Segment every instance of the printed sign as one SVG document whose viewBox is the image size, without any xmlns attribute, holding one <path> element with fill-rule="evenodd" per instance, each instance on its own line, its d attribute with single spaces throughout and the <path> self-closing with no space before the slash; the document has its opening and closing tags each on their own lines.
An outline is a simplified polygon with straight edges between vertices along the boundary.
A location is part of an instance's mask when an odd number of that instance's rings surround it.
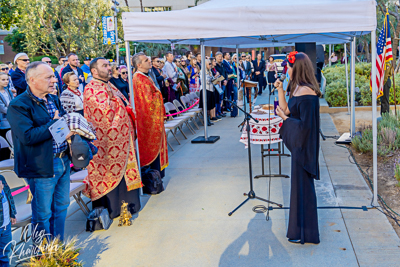
<svg viewBox="0 0 400 267">
<path fill-rule="evenodd" d="M 103 44 L 115 44 L 115 30 L 114 17 L 108 16 L 103 16 L 102 19 L 103 40 Z"/>
</svg>

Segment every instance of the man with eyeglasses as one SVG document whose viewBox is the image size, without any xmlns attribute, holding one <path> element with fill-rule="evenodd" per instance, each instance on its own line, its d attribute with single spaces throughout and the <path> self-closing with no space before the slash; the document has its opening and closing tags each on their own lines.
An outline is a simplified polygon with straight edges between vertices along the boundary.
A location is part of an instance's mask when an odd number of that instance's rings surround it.
<svg viewBox="0 0 400 267">
<path fill-rule="evenodd" d="M 162 71 L 160 68 L 160 64 L 161 62 L 159 58 L 157 57 L 152 57 L 152 70 L 155 75 L 158 87 L 160 89 L 164 87 L 164 79 L 168 77 L 162 72 Z"/>
<path fill-rule="evenodd" d="M 20 53 L 15 56 L 14 60 L 14 64 L 18 65 L 17 66 L 15 70 L 11 75 L 12 83 L 13 83 L 18 95 L 22 94 L 26 90 L 27 86 L 27 83 L 25 77 L 25 72 L 30 62 L 30 60 L 27 54 L 25 53 Z"/>
<path fill-rule="evenodd" d="M 60 96 L 63 90 L 62 89 L 62 83 L 61 78 L 58 72 L 51 66 L 52 64 L 51 59 L 48 57 L 44 57 L 40 60 L 43 62 L 49 65 L 52 69 L 54 73 L 56 80 L 57 78 L 57 83 L 55 83 L 55 86 L 58 88 L 54 88 L 57 90 L 57 95 Z"/>
<path fill-rule="evenodd" d="M 61 73 L 63 68 L 66 67 L 67 63 L 66 57 L 62 56 L 58 58 L 59 65 L 54 69 L 60 74 Z"/>
<path fill-rule="evenodd" d="M 9 72 L 10 70 L 8 65 L 4 64 L 0 64 L 0 72 L 2 72 L 8 75 L 9 79 L 8 87 L 11 91 L 12 92 L 14 97 L 18 96 L 17 95 L 17 92 L 12 82 L 10 72 Z"/>
<path fill-rule="evenodd" d="M 79 60 L 78 56 L 74 53 L 70 53 L 67 57 L 68 63 L 68 65 L 62 70 L 61 77 L 65 76 L 63 75 L 69 72 L 74 72 L 77 77 L 78 77 L 79 83 L 80 83 L 78 88 L 82 93 L 84 90 L 84 88 L 86 85 L 84 74 L 82 70 L 79 66 Z"/>
</svg>

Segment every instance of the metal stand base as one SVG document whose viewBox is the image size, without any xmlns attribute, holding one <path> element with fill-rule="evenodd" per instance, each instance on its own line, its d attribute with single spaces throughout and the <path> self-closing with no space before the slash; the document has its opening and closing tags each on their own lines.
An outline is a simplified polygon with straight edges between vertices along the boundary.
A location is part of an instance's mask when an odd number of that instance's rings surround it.
<svg viewBox="0 0 400 267">
<path fill-rule="evenodd" d="M 198 137 L 192 140 L 191 142 L 192 144 L 196 144 L 205 143 L 212 144 L 219 140 L 220 138 L 220 136 L 209 136 L 206 141 L 205 136 L 198 136 Z"/>
<path fill-rule="evenodd" d="M 261 145 L 261 150 L 262 170 L 262 174 L 254 177 L 255 179 L 267 177 L 278 178 L 280 177 L 285 178 L 290 178 L 288 175 L 282 174 L 281 169 L 282 169 L 281 162 L 281 157 L 283 156 L 290 157 L 290 155 L 288 154 L 284 154 L 284 149 L 283 144 L 282 146 L 280 141 L 278 145 L 277 153 L 271 154 L 271 151 L 274 151 L 274 149 L 271 149 L 271 145 L 269 143 L 268 145 L 268 149 L 264 149 L 264 145 Z M 279 160 L 279 173 L 277 174 L 271 174 L 269 175 L 265 174 L 264 158 L 266 157 L 270 157 L 273 156 L 277 156 Z M 268 151 L 268 154 L 264 154 L 265 151 Z"/>
<path fill-rule="evenodd" d="M 268 203 L 277 205 L 280 209 L 281 208 L 284 206 L 281 204 L 279 204 L 265 199 L 260 197 L 256 196 L 255 192 L 252 190 L 248 193 L 244 193 L 244 196 L 247 196 L 247 200 L 246 198 L 239 206 L 235 208 L 232 212 L 228 213 L 228 216 L 230 216 L 247 202 L 248 200 L 253 199 L 257 199 Z"/>
</svg>

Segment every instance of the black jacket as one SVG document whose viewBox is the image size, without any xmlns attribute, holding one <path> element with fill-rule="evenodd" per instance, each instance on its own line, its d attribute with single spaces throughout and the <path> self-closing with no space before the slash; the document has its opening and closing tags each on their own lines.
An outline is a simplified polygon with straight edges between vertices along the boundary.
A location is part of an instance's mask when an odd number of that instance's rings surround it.
<svg viewBox="0 0 400 267">
<path fill-rule="evenodd" d="M 252 72 L 251 62 L 245 61 L 242 62 L 242 67 L 245 72 L 245 76 L 249 77 L 250 79 Z"/>
<path fill-rule="evenodd" d="M 266 68 L 266 62 L 263 60 L 261 60 L 259 65 L 257 65 L 257 60 L 254 60 L 253 63 L 254 67 L 254 71 L 253 75 L 256 76 L 262 75 L 260 76 L 263 77 L 264 77 L 264 73 Z M 254 74 L 258 71 L 261 73 L 258 75 Z"/>
<path fill-rule="evenodd" d="M 154 74 L 155 74 L 157 82 L 160 88 L 160 91 L 164 86 L 164 78 L 157 69 L 153 66 L 152 69 Z"/>
<path fill-rule="evenodd" d="M 217 63 L 215 68 L 218 72 L 221 75 L 226 79 L 224 80 L 228 80 L 228 73 L 227 73 L 225 68 L 222 62 L 220 63 L 222 64 Z"/>
<path fill-rule="evenodd" d="M 23 93 L 27 88 L 27 83 L 25 77 L 25 73 L 23 72 L 17 67 L 13 73 L 11 75 L 11 79 L 15 88 L 17 91 L 17 95 L 19 95 Z"/>
<path fill-rule="evenodd" d="M 86 85 L 86 84 L 84 81 L 83 83 L 81 79 L 79 79 L 79 76 L 85 77 L 83 72 L 81 68 L 77 67 L 78 77 L 80 84 L 83 84 L 83 89 Z M 67 66 L 63 68 L 61 75 L 61 79 L 64 75 L 65 74 L 69 72 L 73 72 L 73 71 L 69 64 Z"/>
<path fill-rule="evenodd" d="M 111 83 L 123 94 L 128 101 L 129 101 L 130 97 L 129 96 L 129 84 L 128 82 L 123 80 L 119 74 L 119 76 L 118 78 L 110 77 L 112 78 L 108 81 Z"/>
<path fill-rule="evenodd" d="M 25 92 L 18 96 L 10 102 L 7 114 L 7 118 L 10 124 L 12 132 L 12 138 L 14 146 L 14 169 L 17 175 L 22 178 L 51 178 L 54 176 L 53 159 L 53 138 L 48 128 L 57 121 L 52 118 L 48 112 L 43 100 L 39 101 L 33 96 L 29 88 Z M 48 95 L 55 104 L 59 112 L 59 117 L 63 116 L 65 112 L 57 96 Z"/>
</svg>

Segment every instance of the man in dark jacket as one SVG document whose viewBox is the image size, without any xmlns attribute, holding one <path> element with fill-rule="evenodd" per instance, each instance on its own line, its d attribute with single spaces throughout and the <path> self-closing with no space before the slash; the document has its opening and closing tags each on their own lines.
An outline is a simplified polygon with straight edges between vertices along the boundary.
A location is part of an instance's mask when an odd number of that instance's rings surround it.
<svg viewBox="0 0 400 267">
<path fill-rule="evenodd" d="M 79 66 L 79 59 L 77 55 L 73 53 L 70 53 L 67 57 L 68 61 L 68 65 L 64 68 L 63 69 L 61 75 L 61 80 L 64 75 L 65 74 L 69 72 L 74 72 L 77 77 L 78 77 L 79 81 L 80 84 L 78 88 L 82 93 L 84 91 L 84 87 L 86 86 L 84 74 L 81 68 L 77 67 Z"/>
<path fill-rule="evenodd" d="M 56 87 L 57 85 L 58 89 L 57 87 L 58 95 L 59 98 L 63 90 L 62 87 L 62 81 L 60 76 L 58 72 L 51 66 L 52 64 L 51 59 L 48 57 L 44 57 L 40 60 L 43 62 L 49 65 L 52 69 L 57 80 Z"/>
<path fill-rule="evenodd" d="M 14 169 L 19 178 L 27 178 L 33 197 L 31 205 L 32 209 L 32 223 L 38 233 L 42 231 L 53 236 L 59 236 L 63 241 L 65 221 L 70 200 L 69 196 L 70 180 L 70 162 L 68 146 L 66 141 L 55 142 L 49 128 L 61 118 L 65 113 L 59 100 L 56 96 L 50 94 L 53 90 L 56 81 L 53 70 L 46 64 L 42 62 L 34 62 L 29 65 L 26 71 L 26 76 L 29 86 L 26 91 L 11 101 L 8 109 L 7 118 L 11 126 L 15 160 Z M 70 133 L 66 138 L 70 137 Z"/>
<path fill-rule="evenodd" d="M 25 53 L 20 53 L 16 55 L 14 59 L 14 63 L 18 65 L 17 66 L 15 70 L 11 75 L 11 79 L 14 86 L 17 91 L 17 95 L 21 94 L 25 91 L 27 87 L 27 83 L 25 77 L 25 71 L 27 68 L 30 62 L 30 60 L 27 54 Z"/>
<path fill-rule="evenodd" d="M 221 83 L 223 91 L 225 92 L 228 79 L 228 75 L 225 68 L 223 64 L 223 55 L 221 52 L 217 52 L 216 55 L 216 64 L 217 62 L 215 69 L 216 67 L 217 72 L 225 78 L 225 80 Z M 217 110 L 217 114 L 223 117 L 227 116 L 221 111 L 223 110 Z M 220 95 L 220 101 L 222 101 L 224 97 L 224 94 Z M 225 107 L 229 108 L 229 104 L 227 101 L 225 104 Z"/>
</svg>

